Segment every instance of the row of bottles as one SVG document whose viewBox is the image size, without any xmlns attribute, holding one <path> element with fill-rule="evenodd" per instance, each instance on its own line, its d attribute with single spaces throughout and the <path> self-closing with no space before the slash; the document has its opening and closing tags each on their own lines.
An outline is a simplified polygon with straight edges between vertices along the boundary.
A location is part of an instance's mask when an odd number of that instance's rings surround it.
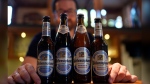
<svg viewBox="0 0 150 84">
<path fill-rule="evenodd" d="M 107 83 L 109 78 L 108 73 L 108 50 L 107 46 L 104 41 L 103 36 L 102 26 L 100 18 L 95 18 L 94 40 L 91 44 L 89 38 L 85 25 L 84 27 L 84 15 L 82 14 L 78 14 L 77 19 L 77 25 L 75 33 L 73 40 L 71 40 L 69 29 L 67 23 L 67 15 L 64 13 L 62 13 L 60 19 L 61 17 L 61 19 L 55 40 L 55 43 L 52 42 L 50 34 L 50 19 L 47 15 L 43 18 L 42 37 L 38 44 L 37 51 L 38 55 L 37 60 L 37 73 L 41 79 L 42 83 L 43 84 L 48 84 L 53 83 L 53 81 L 56 83 L 71 83 L 73 79 L 74 83 L 90 83 L 92 78 L 94 83 Z"/>
</svg>

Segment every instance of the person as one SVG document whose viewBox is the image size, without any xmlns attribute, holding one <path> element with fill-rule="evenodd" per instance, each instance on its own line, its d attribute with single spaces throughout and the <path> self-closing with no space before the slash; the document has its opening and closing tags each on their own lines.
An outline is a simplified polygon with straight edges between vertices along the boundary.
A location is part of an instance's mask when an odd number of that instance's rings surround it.
<svg viewBox="0 0 150 84">
<path fill-rule="evenodd" d="M 14 72 L 13 74 L 8 77 L 8 82 L 9 84 L 22 83 L 31 83 L 40 84 L 41 80 L 40 79 L 36 73 L 36 68 L 37 62 L 36 55 L 37 51 L 36 53 L 37 44 L 41 37 L 41 34 L 39 34 L 35 36 L 35 37 L 32 41 L 29 47 L 29 49 L 26 56 L 24 61 L 22 65 L 15 71 Z M 53 3 L 53 11 L 57 24 L 58 25 L 60 21 L 60 14 L 64 12 L 68 14 L 68 25 L 70 30 L 70 34 L 72 38 L 73 37 L 75 29 L 76 23 L 76 14 L 77 4 L 75 0 L 55 0 Z M 110 83 L 117 82 L 134 82 L 138 80 L 137 76 L 133 75 L 131 75 L 127 68 L 119 63 L 115 63 L 111 65 L 109 65 L 109 81 Z M 55 38 L 56 30 L 52 30 L 51 32 L 51 36 L 54 41 Z"/>
</svg>

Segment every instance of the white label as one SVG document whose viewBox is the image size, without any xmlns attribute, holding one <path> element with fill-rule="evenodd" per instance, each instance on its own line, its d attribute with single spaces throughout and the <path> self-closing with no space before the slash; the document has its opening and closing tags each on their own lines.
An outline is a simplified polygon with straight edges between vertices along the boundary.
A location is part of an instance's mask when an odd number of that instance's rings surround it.
<svg viewBox="0 0 150 84">
<path fill-rule="evenodd" d="M 95 23 L 95 36 L 103 36 L 102 25 L 101 23 Z"/>
<path fill-rule="evenodd" d="M 38 71 L 39 75 L 44 76 L 48 76 L 52 74 L 54 65 L 53 56 L 50 51 L 43 51 L 38 55 L 37 68 L 37 73 Z"/>
<path fill-rule="evenodd" d="M 71 71 L 72 66 L 72 62 L 71 51 L 70 53 L 69 49 L 65 48 L 61 48 L 57 51 L 56 56 L 57 56 L 56 63 L 56 69 L 59 74 L 66 75 Z"/>
<path fill-rule="evenodd" d="M 50 23 L 48 22 L 44 22 L 42 28 L 42 36 L 50 36 Z"/>
<path fill-rule="evenodd" d="M 85 26 L 84 25 L 81 25 L 77 26 L 77 32 L 82 33 L 86 33 L 87 31 Z"/>
<path fill-rule="evenodd" d="M 76 49 L 74 53 L 74 69 L 78 74 L 82 74 L 83 75 L 89 73 L 90 69 L 90 53 L 88 49 L 84 47 L 80 47 Z"/>
<path fill-rule="evenodd" d="M 64 34 L 69 32 L 69 28 L 65 25 L 60 25 L 58 31 L 59 33 Z"/>
<path fill-rule="evenodd" d="M 96 75 L 101 76 L 106 76 L 108 73 L 108 57 L 107 53 L 103 50 L 98 50 L 100 51 L 96 51 L 93 56 L 92 59 L 93 65 L 92 63 L 93 67 L 93 70 Z"/>
</svg>

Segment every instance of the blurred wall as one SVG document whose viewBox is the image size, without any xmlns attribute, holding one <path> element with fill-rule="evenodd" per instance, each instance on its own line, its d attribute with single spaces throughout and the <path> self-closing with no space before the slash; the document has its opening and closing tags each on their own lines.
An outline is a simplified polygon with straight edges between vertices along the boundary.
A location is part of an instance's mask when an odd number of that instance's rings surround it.
<svg viewBox="0 0 150 84">
<path fill-rule="evenodd" d="M 8 49 L 7 44 L 7 0 L 0 0 L 0 84 L 8 84 L 6 83 L 7 73 L 7 47 Z"/>
<path fill-rule="evenodd" d="M 150 0 L 142 0 L 142 24 L 147 26 L 148 25 L 149 27 L 150 23 L 149 25 L 150 21 L 150 10 L 149 12 L 150 8 Z"/>
</svg>

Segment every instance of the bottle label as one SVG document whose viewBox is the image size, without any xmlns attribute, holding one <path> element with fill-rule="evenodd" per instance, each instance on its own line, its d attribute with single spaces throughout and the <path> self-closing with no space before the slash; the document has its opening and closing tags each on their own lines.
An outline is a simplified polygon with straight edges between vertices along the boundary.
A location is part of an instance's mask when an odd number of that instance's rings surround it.
<svg viewBox="0 0 150 84">
<path fill-rule="evenodd" d="M 69 32 L 69 28 L 65 25 L 60 25 L 58 31 L 59 33 L 64 34 Z"/>
<path fill-rule="evenodd" d="M 71 71 L 72 65 L 72 59 L 70 50 L 67 48 L 61 48 L 57 51 L 56 56 L 57 56 L 56 63 L 56 70 L 59 74 L 66 75 Z"/>
<path fill-rule="evenodd" d="M 41 51 L 43 52 L 39 53 L 38 57 L 37 66 L 37 72 L 40 74 L 38 75 L 45 76 L 50 76 L 51 75 L 53 71 L 54 63 L 53 56 L 50 51 Z"/>
<path fill-rule="evenodd" d="M 48 22 L 43 22 L 42 29 L 42 36 L 50 36 L 50 23 Z"/>
<path fill-rule="evenodd" d="M 80 47 L 76 49 L 74 53 L 74 69 L 78 74 L 82 74 L 83 75 L 89 73 L 90 69 L 90 53 L 88 49 L 84 47 Z"/>
<path fill-rule="evenodd" d="M 77 26 L 77 32 L 82 33 L 86 33 L 87 31 L 85 26 L 84 25 L 81 25 Z"/>
<path fill-rule="evenodd" d="M 100 23 L 95 23 L 95 36 L 103 36 L 102 29 L 102 24 Z"/>
<path fill-rule="evenodd" d="M 93 56 L 92 58 L 93 64 L 92 63 L 93 66 L 93 70 L 96 75 L 101 76 L 106 76 L 108 73 L 108 57 L 107 53 L 103 50 L 98 50 L 100 51 L 96 51 Z"/>
</svg>

